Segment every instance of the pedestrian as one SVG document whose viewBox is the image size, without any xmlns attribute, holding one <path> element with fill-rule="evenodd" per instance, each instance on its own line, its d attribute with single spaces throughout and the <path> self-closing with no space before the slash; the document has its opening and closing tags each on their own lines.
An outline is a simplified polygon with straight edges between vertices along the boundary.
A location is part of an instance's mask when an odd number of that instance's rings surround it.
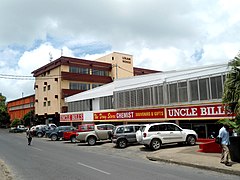
<svg viewBox="0 0 240 180">
<path fill-rule="evenodd" d="M 28 129 L 26 131 L 26 136 L 28 140 L 28 145 L 31 145 L 32 139 L 32 133 L 30 129 L 30 127 L 28 127 Z"/>
<path fill-rule="evenodd" d="M 225 164 L 227 166 L 231 166 L 230 159 L 229 147 L 230 143 L 229 138 L 229 125 L 225 124 L 224 124 L 222 128 L 219 131 L 219 135 L 218 135 L 221 139 L 222 154 L 221 155 L 221 163 Z"/>
</svg>

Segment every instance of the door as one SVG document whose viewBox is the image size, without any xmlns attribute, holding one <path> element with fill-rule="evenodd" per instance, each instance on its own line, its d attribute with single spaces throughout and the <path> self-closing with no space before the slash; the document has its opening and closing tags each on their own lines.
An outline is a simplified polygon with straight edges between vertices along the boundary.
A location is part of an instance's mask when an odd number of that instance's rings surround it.
<svg viewBox="0 0 240 180">
<path fill-rule="evenodd" d="M 183 142 L 184 140 L 183 136 L 182 131 L 179 127 L 173 124 L 168 124 L 166 125 L 167 127 L 167 131 L 169 134 L 169 142 L 173 143 L 174 142 Z"/>
</svg>

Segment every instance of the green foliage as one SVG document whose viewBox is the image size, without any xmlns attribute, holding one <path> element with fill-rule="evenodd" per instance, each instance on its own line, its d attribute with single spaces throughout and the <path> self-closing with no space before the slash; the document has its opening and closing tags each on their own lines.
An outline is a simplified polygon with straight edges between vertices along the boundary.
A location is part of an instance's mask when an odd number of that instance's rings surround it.
<svg viewBox="0 0 240 180">
<path fill-rule="evenodd" d="M 5 125 L 11 124 L 10 123 L 10 117 L 7 111 L 6 102 L 6 97 L 4 96 L 0 93 L 0 126 Z"/>
<path fill-rule="evenodd" d="M 35 114 L 34 110 L 29 111 L 27 114 L 24 115 L 23 120 L 25 126 L 29 126 L 33 124 L 34 122 L 34 114 Z"/>
<path fill-rule="evenodd" d="M 226 110 L 227 112 L 235 114 L 235 118 L 233 122 L 231 119 L 228 119 L 220 120 L 219 123 L 228 123 L 229 127 L 230 126 L 239 132 L 240 132 L 240 58 L 237 56 L 232 60 L 228 64 L 230 68 L 231 68 L 226 77 L 226 79 L 224 85 L 224 91 L 222 99 L 222 101 L 226 106 Z"/>
<path fill-rule="evenodd" d="M 15 126 L 19 125 L 23 124 L 21 120 L 19 119 L 14 119 L 11 124 L 10 126 L 13 127 L 17 127 Z"/>
</svg>

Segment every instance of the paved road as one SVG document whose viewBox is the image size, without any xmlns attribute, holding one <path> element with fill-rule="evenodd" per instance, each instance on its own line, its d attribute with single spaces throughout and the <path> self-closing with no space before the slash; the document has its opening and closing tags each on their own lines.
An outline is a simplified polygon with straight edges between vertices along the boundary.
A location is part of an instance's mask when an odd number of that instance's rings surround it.
<svg viewBox="0 0 240 180">
<path fill-rule="evenodd" d="M 193 180 L 211 180 L 209 179 L 218 180 L 222 179 L 231 180 L 235 180 L 240 177 L 233 176 L 181 166 L 162 163 L 157 163 L 149 161 L 145 158 L 146 154 L 151 153 L 138 146 L 133 146 L 126 149 L 115 149 L 111 143 L 100 144 L 94 147 L 90 147 L 84 144 L 73 144 L 61 142 L 53 142 L 43 138 L 44 139 L 33 138 L 33 146 L 27 146 L 25 135 L 16 134 L 12 134 L 0 129 L 0 142 L 1 146 L 0 151 L 0 159 L 3 159 L 7 163 L 10 168 L 15 180 L 47 180 L 45 179 L 54 180 L 56 179 L 61 180 L 67 179 L 68 180 L 130 180 L 157 180 L 161 179 L 168 180 Z"/>
</svg>

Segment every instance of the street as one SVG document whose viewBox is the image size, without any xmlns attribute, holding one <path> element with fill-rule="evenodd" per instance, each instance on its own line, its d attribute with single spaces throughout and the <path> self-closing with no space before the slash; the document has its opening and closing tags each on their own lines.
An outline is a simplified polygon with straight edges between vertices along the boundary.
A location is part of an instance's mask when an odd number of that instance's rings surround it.
<svg viewBox="0 0 240 180">
<path fill-rule="evenodd" d="M 45 138 L 33 138 L 32 146 L 28 146 L 25 134 L 20 134 L 8 133 L 8 130 L 4 129 L 0 129 L 0 142 L 1 146 L 0 151 L 0 159 L 6 162 L 11 171 L 14 180 L 52 180 L 56 179 L 61 180 L 114 180 L 161 180 L 159 179 L 168 180 L 182 180 L 180 179 L 189 180 L 211 180 L 209 179 L 217 180 L 221 179 L 236 180 L 237 176 L 227 175 L 219 173 L 208 171 L 182 166 L 164 163 L 150 161 L 145 158 L 147 154 L 152 152 L 145 149 L 140 145 L 131 146 L 125 149 L 116 149 L 113 144 L 109 142 L 105 143 L 100 143 L 95 146 L 90 146 L 81 143 L 73 144 L 62 141 L 53 142 Z"/>
</svg>

